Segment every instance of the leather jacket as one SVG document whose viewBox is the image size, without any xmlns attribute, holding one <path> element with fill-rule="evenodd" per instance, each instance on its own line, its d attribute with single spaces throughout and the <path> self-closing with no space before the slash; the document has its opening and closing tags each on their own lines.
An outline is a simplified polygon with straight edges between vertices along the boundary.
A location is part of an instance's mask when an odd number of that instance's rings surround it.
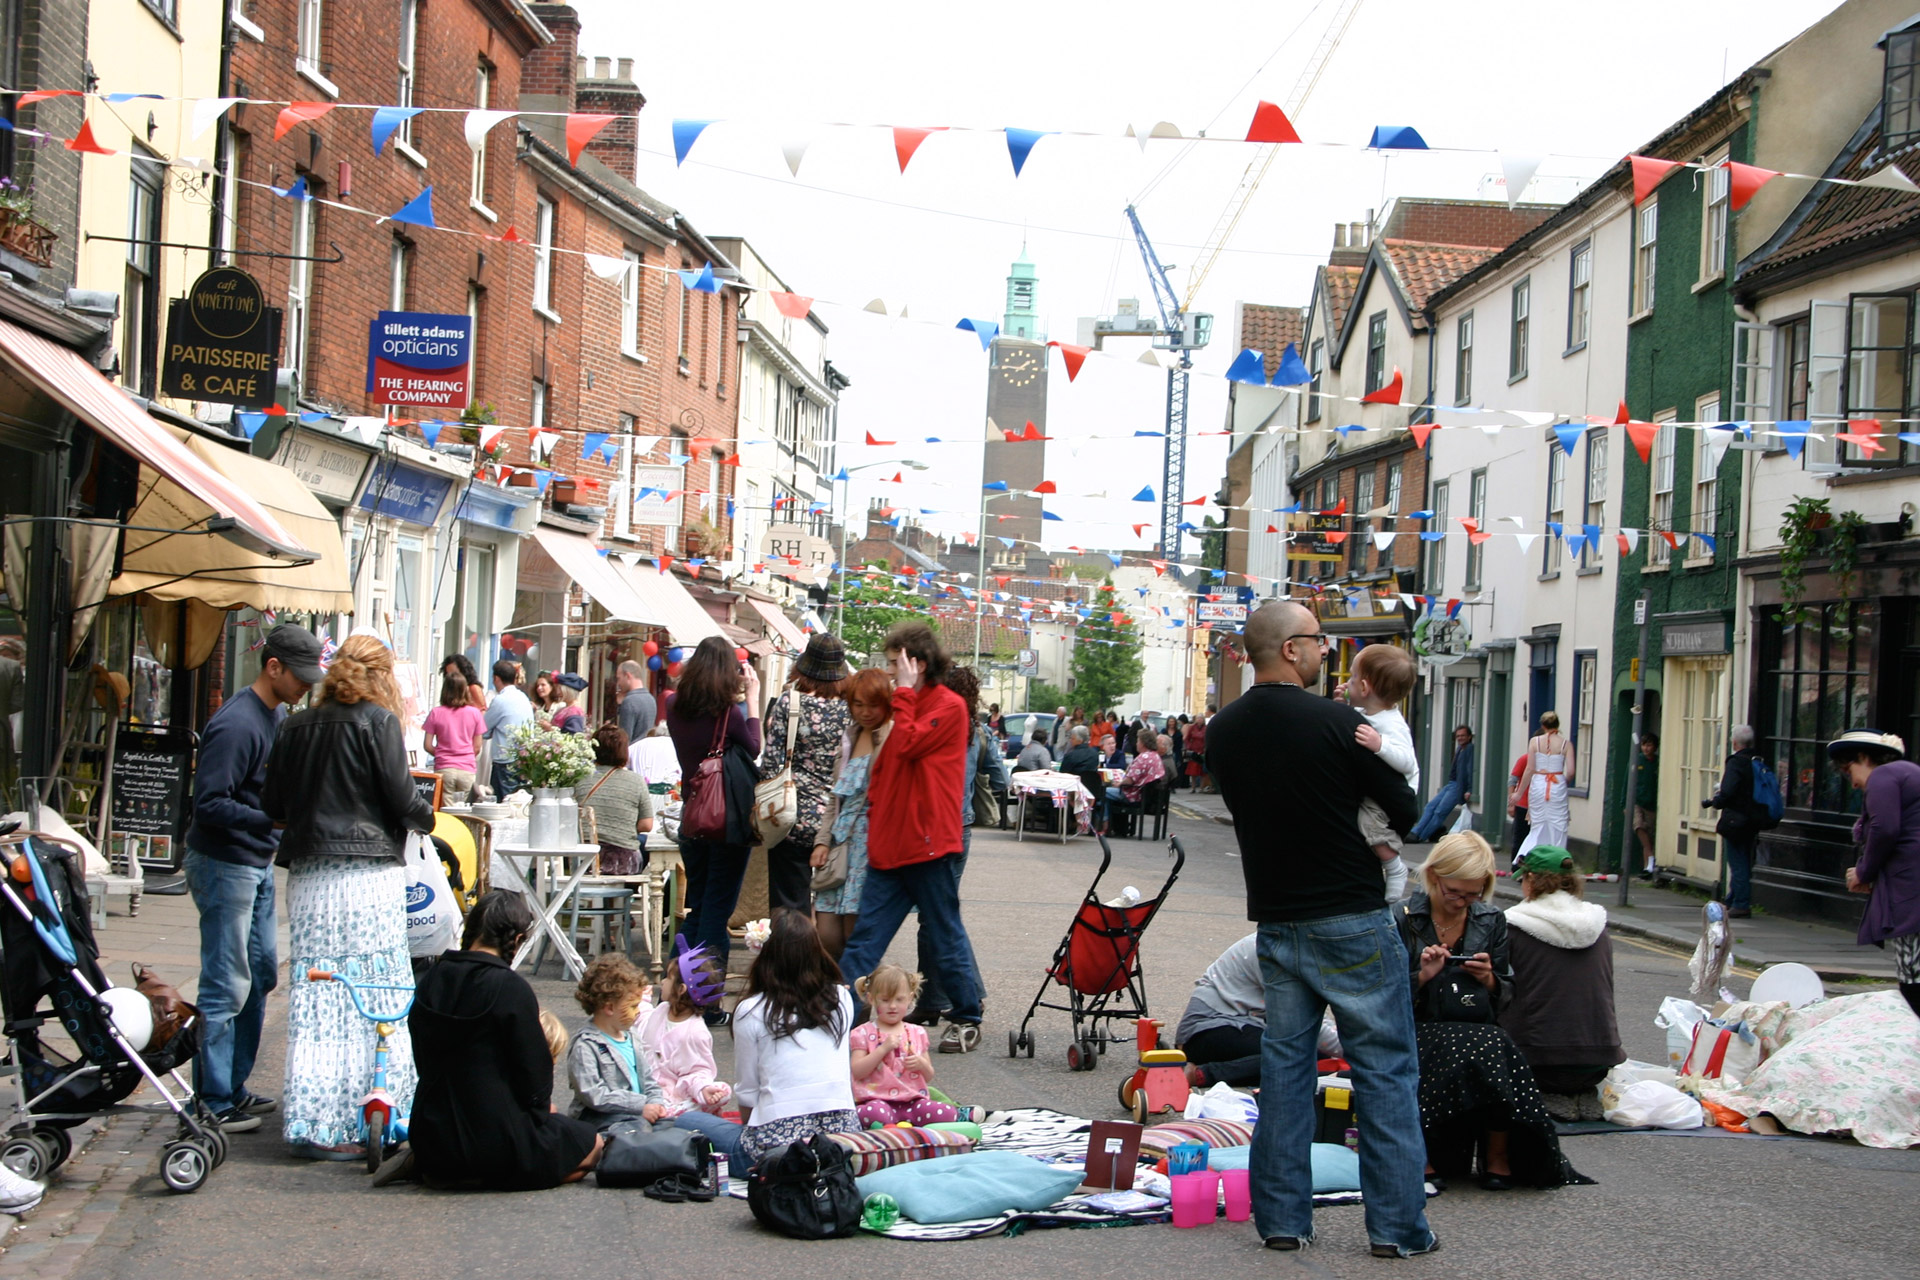
<svg viewBox="0 0 1920 1280">
<path fill-rule="evenodd" d="M 1507 919 L 1503 911 L 1484 901 L 1470 903 L 1462 938 L 1457 945 L 1457 954 L 1487 953 L 1495 980 L 1493 993 L 1495 1013 L 1503 1010 L 1512 994 L 1513 972 L 1511 964 Z M 1416 1020 L 1427 1020 L 1419 976 L 1421 951 L 1439 941 L 1433 920 L 1430 898 L 1423 892 L 1417 892 L 1394 909 L 1395 920 L 1407 949 Z"/>
<path fill-rule="evenodd" d="M 324 854 L 397 859 L 403 856 L 407 831 L 430 832 L 433 821 L 432 805 L 414 789 L 400 721 L 392 713 L 370 700 L 354 703 L 327 702 L 289 717 L 276 736 L 267 761 L 261 808 L 277 823 L 285 824 L 275 861 L 288 867 L 293 857 Z"/>
</svg>

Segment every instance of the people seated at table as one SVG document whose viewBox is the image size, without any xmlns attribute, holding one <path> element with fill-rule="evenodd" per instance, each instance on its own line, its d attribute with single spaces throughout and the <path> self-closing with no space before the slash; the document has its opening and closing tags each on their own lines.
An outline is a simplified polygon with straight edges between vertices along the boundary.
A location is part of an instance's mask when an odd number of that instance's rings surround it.
<svg viewBox="0 0 1920 1280">
<path fill-rule="evenodd" d="M 648 864 L 645 842 L 654 825 L 650 795 L 644 779 L 627 767 L 630 749 L 627 734 L 616 724 L 608 721 L 593 733 L 592 740 L 596 771 L 573 789 L 580 806 L 592 809 L 599 848 L 598 874 L 606 876 L 639 876 Z"/>
<path fill-rule="evenodd" d="M 1100 773 L 1102 765 L 1100 753 L 1090 743 L 1090 732 L 1085 725 L 1076 725 L 1069 732 L 1069 747 L 1062 755 L 1057 766 L 1058 771 L 1076 776 L 1089 794 L 1099 800 L 1105 796 L 1105 785 Z"/>
<path fill-rule="evenodd" d="M 1050 750 L 1038 737 L 1031 736 L 1026 739 L 1025 744 L 1016 760 L 1015 772 L 1043 771 L 1052 769 L 1054 761 Z"/>
<path fill-rule="evenodd" d="M 1100 751 L 1103 757 L 1103 767 L 1108 769 L 1125 770 L 1128 765 L 1128 755 L 1115 734 L 1110 732 L 1099 740 Z"/>
<path fill-rule="evenodd" d="M 1110 814 L 1114 804 L 1138 805 L 1142 803 L 1144 788 L 1162 783 L 1165 777 L 1165 767 L 1161 756 L 1153 750 L 1147 750 L 1135 756 L 1126 767 L 1126 772 L 1117 784 L 1108 785 L 1104 792 Z"/>
</svg>

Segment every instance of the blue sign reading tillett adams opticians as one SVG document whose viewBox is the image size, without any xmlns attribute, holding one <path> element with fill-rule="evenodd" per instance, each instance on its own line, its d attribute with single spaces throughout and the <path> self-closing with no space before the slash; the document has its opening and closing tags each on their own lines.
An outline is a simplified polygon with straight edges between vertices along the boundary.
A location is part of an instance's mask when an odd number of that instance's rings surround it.
<svg viewBox="0 0 1920 1280">
<path fill-rule="evenodd" d="M 469 403 L 472 348 L 472 319 L 466 315 L 380 311 L 370 325 L 367 381 L 366 390 L 373 404 L 434 410 L 463 409 Z"/>
</svg>

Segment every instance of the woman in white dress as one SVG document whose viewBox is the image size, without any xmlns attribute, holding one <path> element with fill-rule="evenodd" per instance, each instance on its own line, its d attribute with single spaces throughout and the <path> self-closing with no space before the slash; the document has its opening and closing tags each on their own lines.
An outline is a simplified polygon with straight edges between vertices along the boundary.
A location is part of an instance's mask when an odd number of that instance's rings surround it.
<svg viewBox="0 0 1920 1280">
<path fill-rule="evenodd" d="M 1540 734 L 1529 740 L 1527 762 L 1519 787 L 1528 795 L 1528 813 L 1531 829 L 1515 857 L 1516 865 L 1536 844 L 1564 847 L 1569 823 L 1568 784 L 1574 769 L 1573 746 L 1560 730 L 1560 719 L 1555 711 L 1546 711 L 1540 717 Z"/>
</svg>

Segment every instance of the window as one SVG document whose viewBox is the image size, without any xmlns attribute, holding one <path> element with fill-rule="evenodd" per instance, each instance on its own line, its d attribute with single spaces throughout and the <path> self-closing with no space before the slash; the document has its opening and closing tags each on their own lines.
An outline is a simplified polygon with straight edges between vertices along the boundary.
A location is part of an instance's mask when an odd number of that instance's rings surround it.
<svg viewBox="0 0 1920 1280">
<path fill-rule="evenodd" d="M 491 544 L 469 543 L 461 548 L 465 563 L 459 580 L 461 588 L 458 606 L 459 623 L 453 643 L 480 669 L 486 669 L 494 659 L 493 636 L 496 577 L 496 548 Z"/>
<path fill-rule="evenodd" d="M 1355 499 L 1352 510 L 1351 533 L 1348 541 L 1350 566 L 1354 573 L 1364 572 L 1367 566 L 1368 550 L 1371 541 L 1372 521 L 1365 516 L 1375 505 L 1376 474 L 1370 468 L 1356 474 Z"/>
<path fill-rule="evenodd" d="M 419 0 L 400 0 L 398 52 L 398 84 L 395 105 L 402 108 L 414 106 Z M 402 119 L 394 135 L 394 142 L 400 147 L 411 153 L 416 160 L 423 160 L 414 149 L 411 116 Z"/>
<path fill-rule="evenodd" d="M 314 282 L 313 263 L 306 259 L 313 253 L 317 240 L 318 201 L 313 198 L 294 202 L 291 259 L 288 266 L 288 300 L 286 316 L 286 367 L 293 375 L 296 394 L 303 394 L 307 384 L 309 332 L 312 321 Z"/>
<path fill-rule="evenodd" d="M 1397 517 L 1402 495 L 1403 464 L 1397 460 L 1388 464 L 1384 506 L 1388 513 L 1385 522 L 1385 528 L 1391 530 L 1397 527 Z M 1378 549 L 1378 568 L 1391 569 L 1394 554 L 1393 545 L 1389 544 Z"/>
<path fill-rule="evenodd" d="M 164 170 L 157 157 L 136 144 L 130 156 L 126 258 L 122 320 L 121 383 L 148 398 L 156 392 L 160 320 L 159 241 L 161 237 Z"/>
<path fill-rule="evenodd" d="M 1369 317 L 1365 377 L 1365 392 L 1369 394 L 1382 388 L 1386 381 L 1386 311 L 1381 311 Z"/>
<path fill-rule="evenodd" d="M 1693 851 L 1701 860 L 1714 860 L 1716 843 L 1708 834 L 1717 816 L 1703 811 L 1701 802 L 1715 793 L 1724 772 L 1728 705 L 1728 658 L 1723 655 L 1669 662 L 1663 681 L 1669 700 L 1666 718 L 1671 719 L 1676 708 L 1680 727 L 1679 795 L 1674 808 L 1680 816 L 1680 824 L 1663 828 L 1675 835 L 1679 857 L 1687 858 L 1689 837 L 1695 842 Z"/>
<path fill-rule="evenodd" d="M 1723 149 L 1708 159 L 1702 215 L 1701 254 L 1698 279 L 1702 285 L 1725 276 L 1726 266 L 1730 197 L 1730 170 L 1727 166 L 1729 154 Z"/>
<path fill-rule="evenodd" d="M 318 85 L 331 97 L 337 97 L 340 90 L 327 78 L 324 55 L 324 0 L 296 0 L 295 21 L 295 67 L 298 72 Z"/>
<path fill-rule="evenodd" d="M 1760 646 L 1759 726 L 1765 750 L 1781 772 L 1782 797 L 1788 807 L 1840 814 L 1858 813 L 1860 795 L 1828 761 L 1824 745 L 1850 728 L 1877 722 L 1873 713 L 1874 665 L 1881 620 L 1871 604 L 1808 603 L 1805 623 L 1782 623 L 1774 606 L 1757 607 L 1755 626 Z"/>
<path fill-rule="evenodd" d="M 470 202 L 491 220 L 494 216 L 487 203 L 487 162 L 486 139 L 483 134 L 479 145 L 471 149 Z M 483 61 L 477 65 L 475 74 L 474 107 L 481 110 L 490 109 L 492 67 Z"/>
<path fill-rule="evenodd" d="M 639 251 L 623 250 L 622 256 L 626 265 L 621 284 L 621 349 L 624 354 L 643 359 L 640 344 L 640 316 L 641 284 L 643 256 Z"/>
<path fill-rule="evenodd" d="M 1528 371 L 1528 347 L 1530 331 L 1530 276 L 1514 284 L 1511 293 L 1509 382 L 1526 378 Z"/>
<path fill-rule="evenodd" d="M 393 651 L 402 661 L 417 660 L 416 639 L 422 632 L 421 624 L 426 621 L 419 606 L 424 548 L 422 540 L 415 536 L 403 534 L 397 537 L 395 544 L 394 571 L 392 583 L 391 636 Z"/>
<path fill-rule="evenodd" d="M 1319 509 L 1324 512 L 1333 510 L 1338 503 L 1339 478 L 1335 475 L 1329 475 L 1323 478 L 1321 489 L 1321 503 Z M 1336 572 L 1336 561 L 1323 561 L 1318 564 L 1318 576 L 1322 578 L 1333 578 Z"/>
<path fill-rule="evenodd" d="M 1444 590 L 1446 540 L 1444 536 L 1427 543 L 1426 593 L 1438 594 Z M 1445 480 L 1433 484 L 1430 506 L 1433 516 L 1428 522 L 1429 531 L 1446 531 L 1449 519 L 1449 484 Z"/>
<path fill-rule="evenodd" d="M 536 379 L 532 382 L 529 416 L 529 427 L 536 431 L 545 427 L 545 423 L 548 387 L 544 380 Z"/>
<path fill-rule="evenodd" d="M 1557 436 L 1550 433 L 1548 448 L 1547 508 L 1545 518 L 1549 525 L 1559 524 L 1564 532 L 1566 517 L 1566 474 L 1568 458 Z M 1562 537 L 1557 537 L 1549 527 L 1543 551 L 1542 576 L 1557 575 L 1560 571 L 1564 546 Z"/>
<path fill-rule="evenodd" d="M 1311 344 L 1309 372 L 1310 378 L 1307 402 L 1306 422 L 1318 421 L 1321 416 L 1322 408 L 1320 399 L 1325 360 L 1325 340 L 1316 340 Z"/>
<path fill-rule="evenodd" d="M 677 276 L 668 276 L 669 287 L 679 284 L 678 356 L 680 371 L 684 374 L 690 371 L 689 350 L 690 352 L 691 292 Z"/>
<path fill-rule="evenodd" d="M 1909 23 L 1907 29 L 1891 32 L 1884 39 L 1885 60 L 1883 77 L 1881 150 L 1883 155 L 1903 147 L 1920 137 L 1920 29 Z"/>
<path fill-rule="evenodd" d="M 1723 460 L 1725 440 L 1721 433 L 1696 428 L 1693 498 L 1690 533 L 1683 545 L 1688 563 L 1713 561 L 1716 553 L 1708 544 L 1691 537 L 1691 533 L 1702 533 L 1717 539 L 1719 510 L 1718 463 Z M 1721 406 L 1720 397 L 1716 394 L 1700 398 L 1696 405 L 1695 421 L 1701 423 L 1720 422 Z"/>
<path fill-rule="evenodd" d="M 467 291 L 467 312 L 471 328 L 471 371 L 472 401 L 478 403 L 481 399 L 483 342 L 482 337 L 482 315 L 484 303 L 484 291 L 477 285 L 470 282 Z"/>
<path fill-rule="evenodd" d="M 1676 450 L 1675 412 L 1669 410 L 1655 416 L 1654 421 L 1659 424 L 1651 452 L 1651 497 L 1649 507 L 1649 520 L 1647 565 L 1664 566 L 1669 563 L 1671 549 L 1659 534 L 1674 528 L 1674 494 Z"/>
<path fill-rule="evenodd" d="M 1913 299 L 1911 294 L 1852 296 L 1850 303 L 1845 415 L 1850 419 L 1879 419 L 1884 436 L 1895 420 L 1912 416 L 1905 407 L 1909 404 L 1908 374 L 1914 348 L 1910 339 Z M 1887 449 L 1885 440 L 1881 452 L 1866 454 L 1858 445 L 1846 444 L 1839 460 L 1850 466 L 1866 466 L 1900 462 L 1902 448 L 1897 442 Z"/>
<path fill-rule="evenodd" d="M 177 0 L 142 0 L 143 4 L 171 29 L 177 28 Z"/>
<path fill-rule="evenodd" d="M 636 421 L 633 415 L 623 413 L 618 416 L 618 425 L 620 453 L 617 465 L 618 477 L 612 487 L 611 501 L 613 509 L 613 532 L 617 535 L 632 535 L 633 475 Z"/>
<path fill-rule="evenodd" d="M 1610 442 L 1608 432 L 1602 428 L 1585 432 L 1587 455 L 1585 486 L 1584 525 L 1603 530 L 1606 523 L 1606 506 Z M 1583 548 L 1582 568 L 1600 568 L 1604 558 L 1604 538 L 1588 539 Z"/>
<path fill-rule="evenodd" d="M 408 301 L 411 259 L 411 246 L 404 240 L 397 238 L 392 242 L 390 253 L 390 275 L 389 310 L 406 311 Z"/>
<path fill-rule="evenodd" d="M 1572 790 L 1587 791 L 1592 773 L 1589 744 L 1597 751 L 1599 740 L 1594 733 L 1597 698 L 1597 652 L 1589 650 L 1575 651 L 1574 692 L 1574 715 L 1569 738 L 1574 750 L 1574 770 L 1569 785 Z"/>
<path fill-rule="evenodd" d="M 1805 341 L 1801 351 L 1803 407 L 1799 419 L 1831 424 L 1843 416 L 1846 394 L 1844 387 L 1849 360 L 1849 302 L 1834 300 L 1810 302 Z M 1830 465 L 1837 460 L 1839 444 L 1831 439 L 1809 441 L 1802 453 L 1803 466 Z M 1823 428 L 1816 425 L 1815 431 L 1822 434 Z"/>
<path fill-rule="evenodd" d="M 0 0 L 0 84 L 17 85 L 21 83 L 22 53 L 25 43 L 25 8 L 23 0 Z M 18 117 L 17 95 L 8 94 L 0 98 L 0 120 L 4 120 L 6 127 L 0 127 L 0 176 L 15 177 L 16 155 L 14 143 L 14 128 Z"/>
<path fill-rule="evenodd" d="M 552 252 L 554 244 L 556 207 L 552 200 L 537 195 L 535 217 L 535 268 L 533 298 L 533 308 L 550 316 L 554 314 L 552 302 Z"/>
<path fill-rule="evenodd" d="M 1567 348 L 1569 353 L 1583 348 L 1590 337 L 1591 317 L 1593 250 L 1591 239 L 1582 242 L 1573 249 L 1570 259 Z"/>
<path fill-rule="evenodd" d="M 1474 315 L 1470 312 L 1458 318 L 1456 325 L 1456 361 L 1454 395 L 1454 404 L 1464 406 L 1471 402 Z"/>
<path fill-rule="evenodd" d="M 1483 469 L 1470 473 L 1469 488 L 1468 515 L 1474 522 L 1475 528 L 1484 531 L 1487 503 L 1487 472 Z M 1476 542 L 1470 536 L 1466 554 L 1466 569 L 1464 585 L 1467 590 L 1477 590 L 1481 586 L 1485 544 Z"/>
<path fill-rule="evenodd" d="M 1655 304 L 1657 234 L 1658 230 L 1658 202 L 1656 198 L 1650 198 L 1640 207 L 1635 225 L 1635 246 L 1634 269 L 1632 284 L 1634 314 L 1650 312 Z"/>
<path fill-rule="evenodd" d="M 1788 420 L 1805 420 L 1808 415 L 1810 336 L 1810 318 L 1801 317 L 1777 326 L 1777 340 L 1783 366 L 1781 417 Z"/>
<path fill-rule="evenodd" d="M 1772 418 L 1774 403 L 1772 392 L 1775 328 L 1763 324 L 1736 321 L 1734 327 L 1734 358 L 1731 385 L 1731 413 L 1728 420 L 1737 422 Z"/>
</svg>

